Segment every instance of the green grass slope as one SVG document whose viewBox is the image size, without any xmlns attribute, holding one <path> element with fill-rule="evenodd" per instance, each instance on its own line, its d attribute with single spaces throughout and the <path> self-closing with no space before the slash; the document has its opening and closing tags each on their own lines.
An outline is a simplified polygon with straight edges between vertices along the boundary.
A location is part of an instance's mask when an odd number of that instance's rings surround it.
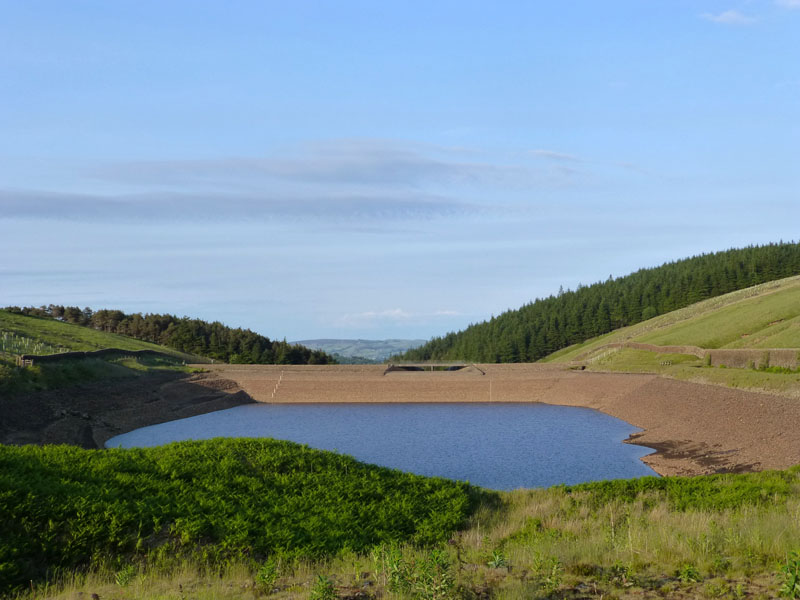
<svg viewBox="0 0 800 600">
<path fill-rule="evenodd" d="M 0 393 L 7 394 L 32 392 L 37 390 L 61 388 L 96 380 L 133 377 L 156 370 L 185 370 L 183 363 L 208 362 L 204 358 L 170 349 L 159 345 L 51 319 L 22 315 L 0 310 Z M 53 354 L 65 351 L 92 351 L 107 348 L 115 348 L 132 351 L 149 350 L 159 352 L 162 356 L 149 356 L 136 359 L 116 358 L 87 358 L 66 360 L 50 363 L 41 363 L 24 369 L 15 367 L 17 357 L 24 354 L 42 355 Z"/>
<path fill-rule="evenodd" d="M 741 290 L 695 304 L 569 347 L 548 356 L 541 362 L 566 362 L 590 358 L 608 344 L 615 342 L 638 342 L 663 346 L 671 345 L 690 346 L 713 349 L 726 348 L 800 348 L 800 277 L 795 276 Z"/>
<path fill-rule="evenodd" d="M 350 457 L 317 450 L 289 442 L 266 439 L 219 439 L 207 441 L 181 442 L 155 448 L 136 449 L 84 450 L 69 446 L 0 446 L 0 522 L 4 523 L 0 544 L 0 593 L 22 587 L 57 570 L 144 563 L 165 565 L 189 558 L 204 563 L 221 563 L 229 559 L 252 560 L 332 557 L 343 551 L 366 551 L 379 543 L 412 542 L 424 545 L 445 542 L 453 530 L 463 525 L 482 499 L 495 497 L 463 483 L 421 476 L 361 463 Z"/>
<path fill-rule="evenodd" d="M 188 360 L 196 360 L 195 356 L 177 351 L 155 344 L 134 339 L 126 336 L 103 332 L 73 324 L 65 323 L 57 320 L 23 315 L 0 310 L 0 351 L 9 354 L 46 354 L 55 353 L 60 349 L 72 351 L 89 351 L 107 348 L 117 348 L 125 350 L 151 350 Z"/>
</svg>

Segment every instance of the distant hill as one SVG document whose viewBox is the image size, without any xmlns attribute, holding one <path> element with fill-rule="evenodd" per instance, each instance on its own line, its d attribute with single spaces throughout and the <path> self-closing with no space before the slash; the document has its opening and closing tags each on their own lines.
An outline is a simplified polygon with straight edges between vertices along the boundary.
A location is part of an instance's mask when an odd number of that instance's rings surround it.
<svg viewBox="0 0 800 600">
<path fill-rule="evenodd" d="M 341 339 L 315 339 L 311 340 L 303 340 L 291 343 L 301 345 L 345 358 L 361 358 L 381 362 L 392 356 L 420 346 L 427 342 L 422 339 L 389 339 L 385 340 Z"/>
<path fill-rule="evenodd" d="M 533 362 L 559 350 L 620 328 L 632 325 L 704 300 L 760 284 L 800 274 L 800 243 L 779 243 L 765 246 L 753 246 L 697 256 L 638 271 L 629 275 L 566 291 L 560 290 L 557 295 L 535 300 L 519 309 L 508 311 L 489 320 L 432 340 L 420 347 L 406 352 L 403 357 L 409 360 L 449 359 L 470 360 L 477 362 Z"/>
</svg>

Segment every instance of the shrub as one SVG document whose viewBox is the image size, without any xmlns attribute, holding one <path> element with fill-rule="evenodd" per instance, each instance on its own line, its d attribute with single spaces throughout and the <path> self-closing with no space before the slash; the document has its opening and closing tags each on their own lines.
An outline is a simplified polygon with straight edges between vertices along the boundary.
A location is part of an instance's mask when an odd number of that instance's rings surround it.
<svg viewBox="0 0 800 600">
<path fill-rule="evenodd" d="M 4 523 L 0 543 L 0 595 L 44 576 L 48 570 L 84 568 L 103 563 L 162 554 L 202 560 L 285 558 L 318 558 L 337 555 L 343 551 L 364 551 L 376 544 L 406 541 L 429 545 L 447 540 L 483 499 L 497 496 L 464 483 L 424 477 L 359 462 L 350 457 L 277 440 L 240 438 L 175 443 L 160 447 L 136 449 L 88 450 L 66 446 L 0 446 L 0 523 Z"/>
</svg>

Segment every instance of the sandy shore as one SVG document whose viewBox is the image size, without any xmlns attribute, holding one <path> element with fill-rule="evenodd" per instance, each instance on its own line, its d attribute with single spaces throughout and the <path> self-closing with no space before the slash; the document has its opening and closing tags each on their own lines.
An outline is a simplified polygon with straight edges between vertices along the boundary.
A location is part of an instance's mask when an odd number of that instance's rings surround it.
<svg viewBox="0 0 800 600">
<path fill-rule="evenodd" d="M 490 364 L 455 372 L 395 372 L 386 374 L 383 365 L 286 366 L 214 365 L 212 372 L 222 378 L 230 380 L 256 401 L 284 403 L 322 402 L 538 402 L 594 408 L 645 430 L 630 437 L 629 442 L 656 449 L 644 461 L 661 475 L 691 475 L 787 468 L 800 462 L 800 402 L 777 396 L 673 380 L 646 374 L 612 374 L 570 370 L 558 365 L 498 365 Z"/>
</svg>

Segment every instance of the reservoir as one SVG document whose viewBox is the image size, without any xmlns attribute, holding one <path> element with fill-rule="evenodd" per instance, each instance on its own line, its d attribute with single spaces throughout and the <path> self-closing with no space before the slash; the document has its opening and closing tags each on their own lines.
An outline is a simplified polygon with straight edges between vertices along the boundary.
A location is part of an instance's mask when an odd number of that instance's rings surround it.
<svg viewBox="0 0 800 600">
<path fill-rule="evenodd" d="M 268 437 L 302 443 L 315 448 L 348 454 L 362 461 L 420 474 L 461 480 L 492 489 L 505 490 L 577 483 L 597 480 L 657 475 L 639 458 L 651 453 L 651 449 L 622 443 L 630 434 L 641 430 L 628 423 L 591 409 L 532 403 L 451 403 L 375 404 L 355 403 L 351 404 L 252 404 L 143 428 L 109 439 L 105 447 L 148 447 L 183 440 L 222 437 Z"/>
</svg>

